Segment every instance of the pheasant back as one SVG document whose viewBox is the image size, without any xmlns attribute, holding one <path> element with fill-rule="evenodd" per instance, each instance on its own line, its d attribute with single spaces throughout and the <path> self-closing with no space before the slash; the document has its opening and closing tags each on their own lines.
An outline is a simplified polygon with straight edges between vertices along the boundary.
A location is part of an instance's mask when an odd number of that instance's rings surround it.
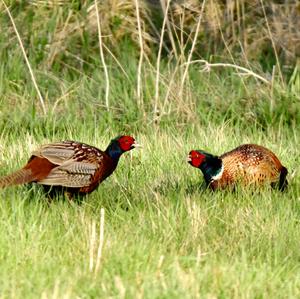
<svg viewBox="0 0 300 299">
<path fill-rule="evenodd" d="M 224 170 L 221 178 L 215 182 L 212 182 L 213 187 L 225 187 L 226 185 L 239 182 L 244 185 L 248 185 L 252 184 L 256 185 L 260 185 L 268 183 L 273 184 L 279 183 L 279 188 L 284 189 L 287 183 L 284 177 L 282 180 L 280 176 L 286 176 L 287 172 L 286 168 L 281 163 L 274 153 L 266 148 L 258 145 L 250 144 L 246 144 L 240 146 L 235 149 L 220 156 L 223 163 Z"/>
</svg>

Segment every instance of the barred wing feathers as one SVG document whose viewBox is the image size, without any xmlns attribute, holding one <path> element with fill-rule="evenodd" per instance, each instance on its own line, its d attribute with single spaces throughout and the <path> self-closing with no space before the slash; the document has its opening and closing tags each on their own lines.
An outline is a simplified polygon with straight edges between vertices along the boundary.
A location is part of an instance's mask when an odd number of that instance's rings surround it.
<svg viewBox="0 0 300 299">
<path fill-rule="evenodd" d="M 70 141 L 62 141 L 64 142 L 60 142 L 44 145 L 39 149 L 34 151 L 32 154 L 34 156 L 45 158 L 47 159 L 54 164 L 59 165 L 60 165 L 64 162 L 72 158 L 72 157 L 76 152 L 76 146 L 80 145 L 81 144 Z"/>
<path fill-rule="evenodd" d="M 75 188 L 87 187 L 91 182 L 96 173 L 103 165 L 103 153 L 99 150 L 93 147 L 80 143 L 69 141 L 66 142 L 49 144 L 44 146 L 33 154 L 34 155 L 45 158 L 58 166 L 52 169 L 48 175 L 41 180 L 37 181 L 37 183 L 45 185 L 60 186 Z"/>
</svg>

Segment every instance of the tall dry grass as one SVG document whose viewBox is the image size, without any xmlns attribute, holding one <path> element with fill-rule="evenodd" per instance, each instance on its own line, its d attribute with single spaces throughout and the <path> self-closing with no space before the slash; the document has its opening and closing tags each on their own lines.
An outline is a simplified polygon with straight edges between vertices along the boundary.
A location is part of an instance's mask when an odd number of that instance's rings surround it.
<svg viewBox="0 0 300 299">
<path fill-rule="evenodd" d="M 258 98 L 267 97 L 272 104 L 277 96 L 274 91 L 277 86 L 296 90 L 299 74 L 297 63 L 299 41 L 297 28 L 299 11 L 298 6 L 292 3 L 279 4 L 262 0 L 248 1 L 243 0 L 221 1 L 215 0 L 197 1 L 193 0 L 181 1 L 162 0 L 158 1 L 109 0 L 99 1 L 36 1 L 24 3 L 11 3 L 9 9 L 19 31 L 31 64 L 46 76 L 54 75 L 58 72 L 69 70 L 72 77 L 77 73 L 79 78 L 87 75 L 91 81 L 101 81 L 97 87 L 105 99 L 101 105 L 107 109 L 120 109 L 120 104 L 114 101 L 111 92 L 116 75 L 115 68 L 120 71 L 123 81 L 135 80 L 135 89 L 134 100 L 145 115 L 152 114 L 151 121 L 158 122 L 165 116 L 176 114 L 192 120 L 195 116 L 196 104 L 199 91 L 192 76 L 199 75 L 195 71 L 205 72 L 221 68 L 233 69 L 238 76 L 243 85 L 250 103 L 256 101 L 248 90 L 246 79 L 250 76 L 256 79 L 257 84 L 264 83 L 266 88 L 260 88 Z M 15 30 L 3 17 L 2 22 L 8 29 L 4 34 L 9 50 L 15 46 Z M 65 95 L 45 101 L 56 111 Z M 96 67 L 104 71 L 102 76 L 96 80 L 93 76 Z M 22 26 L 22 22 L 29 18 L 33 18 L 29 26 Z M 292 75 L 289 80 L 285 75 L 286 65 Z M 191 72 L 191 64 L 199 65 Z M 138 69 L 130 68 L 136 63 Z M 210 88 L 204 85 L 203 89 Z"/>
<path fill-rule="evenodd" d="M 259 60 L 263 63 L 275 64 L 276 54 L 283 65 L 293 66 L 300 54 L 300 7 L 297 1 L 232 0 L 228 1 L 215 0 L 201 1 L 195 0 L 177 1 L 172 0 L 167 13 L 165 32 L 162 47 L 164 54 L 173 55 L 177 58 L 182 51 L 188 52 L 191 46 L 203 4 L 205 3 L 202 25 L 197 38 L 197 46 L 194 56 L 208 58 L 214 55 L 224 58 L 233 56 L 242 60 Z M 32 29 L 40 30 L 47 19 L 56 16 L 54 27 L 45 50 L 45 61 L 49 67 L 58 59 L 60 54 L 79 56 L 76 44 L 79 48 L 87 35 L 92 46 L 98 41 L 98 25 L 95 6 L 95 1 L 53 1 L 33 0 L 25 3 L 11 2 L 11 8 L 14 13 L 14 17 L 21 23 L 27 13 L 33 13 L 35 21 Z M 143 50 L 146 55 L 150 55 L 159 47 L 164 17 L 168 1 L 164 0 L 156 1 L 150 0 L 138 1 L 138 6 L 139 19 L 136 13 L 136 1 L 130 0 L 104 0 L 98 2 L 98 11 L 104 43 L 112 52 L 118 51 L 119 43 L 127 39 L 139 50 L 143 40 Z"/>
</svg>

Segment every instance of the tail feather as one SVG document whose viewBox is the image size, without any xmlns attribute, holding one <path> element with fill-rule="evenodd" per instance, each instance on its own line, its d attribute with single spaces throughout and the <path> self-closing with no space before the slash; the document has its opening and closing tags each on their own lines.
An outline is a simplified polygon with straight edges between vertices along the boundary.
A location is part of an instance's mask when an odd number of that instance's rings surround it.
<svg viewBox="0 0 300 299">
<path fill-rule="evenodd" d="M 279 184 L 279 188 L 282 192 L 283 191 L 286 189 L 288 185 L 288 181 L 287 181 L 286 177 L 288 173 L 288 172 L 287 168 L 283 167 L 282 168 L 280 173 Z"/>
<path fill-rule="evenodd" d="M 34 175 L 33 177 L 32 172 L 30 169 L 26 169 L 22 168 L 23 169 L 18 170 L 15 172 L 6 176 L 2 177 L 0 177 L 0 188 L 4 188 L 9 186 L 22 184 L 31 182 L 35 180 Z"/>
</svg>

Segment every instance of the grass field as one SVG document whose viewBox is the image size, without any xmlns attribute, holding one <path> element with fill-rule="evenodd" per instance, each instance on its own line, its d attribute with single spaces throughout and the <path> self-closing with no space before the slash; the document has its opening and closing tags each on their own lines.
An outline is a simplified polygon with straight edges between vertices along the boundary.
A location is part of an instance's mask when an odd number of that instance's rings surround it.
<svg viewBox="0 0 300 299">
<path fill-rule="evenodd" d="M 35 186 L 31 188 L 21 187 L 12 188 L 1 191 L 1 227 L 0 231 L 1 283 L 1 298 L 124 298 L 298 298 L 300 283 L 299 266 L 299 175 L 299 155 L 295 145 L 300 141 L 289 130 L 260 132 L 248 130 L 243 134 L 232 126 L 213 126 L 209 128 L 199 127 L 192 133 L 186 134 L 171 130 L 135 135 L 144 146 L 143 150 L 124 155 L 115 174 L 104 183 L 80 205 L 60 198 L 48 204 L 41 190 Z M 257 191 L 239 190 L 235 193 L 225 192 L 213 193 L 203 188 L 200 173 L 188 165 L 183 159 L 190 148 L 201 145 L 208 149 L 220 152 L 231 148 L 235 145 L 249 141 L 258 142 L 275 150 L 290 171 L 290 185 L 288 191 L 283 193 L 269 189 Z M 3 147 L 1 160 L 7 161 L 1 168 L 2 173 L 15 169 L 27 160 L 30 148 L 35 146 L 35 139 L 44 139 L 30 134 L 21 137 L 14 133 L 1 137 Z M 92 123 L 74 128 L 74 133 L 57 134 L 56 139 L 71 137 L 93 143 L 102 148 L 106 145 L 108 137 L 94 136 L 95 128 Z M 99 241 L 100 211 L 102 207 L 105 212 L 103 250 L 99 271 L 95 273 Z M 91 232 L 96 226 L 96 233 Z"/>
<path fill-rule="evenodd" d="M 156 53 L 152 62 L 145 59 L 139 69 L 139 54 L 123 44 L 116 62 L 106 51 L 109 84 L 108 107 L 105 96 L 107 84 L 103 65 L 99 56 L 91 56 L 90 66 L 74 69 L 69 66 L 48 68 L 45 64 L 39 63 L 39 53 L 33 46 L 27 53 L 45 104 L 44 113 L 17 41 L 8 43 L 4 34 L 0 39 L 0 175 L 5 175 L 24 165 L 33 150 L 41 144 L 58 140 L 73 139 L 105 149 L 110 139 L 120 134 L 132 134 L 144 148 L 123 154 L 116 172 L 81 203 L 70 202 L 61 196 L 49 202 L 39 185 L 19 186 L 0 190 L 0 298 L 232 298 L 300 298 L 300 292 L 300 157 L 299 153 L 300 131 L 300 77 L 299 68 L 282 83 L 275 72 L 267 84 L 252 76 L 246 77 L 237 75 L 234 69 L 228 67 L 212 69 L 210 73 L 202 73 L 199 64 L 191 64 L 184 77 L 186 57 L 179 62 L 163 57 L 157 73 Z M 264 145 L 274 151 L 289 171 L 289 189 L 283 193 L 266 187 L 259 190 L 238 189 L 234 192 L 213 192 L 204 188 L 202 173 L 186 163 L 186 156 L 191 149 L 204 149 L 216 155 L 248 142 Z M 257 64 L 247 65 L 256 74 L 268 77 Z"/>
</svg>

